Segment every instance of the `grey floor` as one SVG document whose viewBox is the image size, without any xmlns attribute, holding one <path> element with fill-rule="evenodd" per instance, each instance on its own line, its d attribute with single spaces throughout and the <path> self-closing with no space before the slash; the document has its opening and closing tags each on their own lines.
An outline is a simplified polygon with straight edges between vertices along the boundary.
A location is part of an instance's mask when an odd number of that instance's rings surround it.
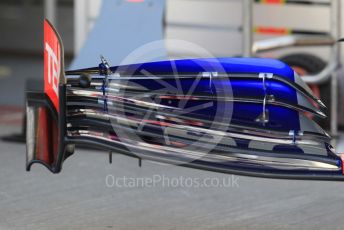
<svg viewBox="0 0 344 230">
<path fill-rule="evenodd" d="M 138 168 L 136 160 L 118 155 L 114 155 L 114 162 L 111 166 L 107 162 L 107 155 L 103 152 L 79 150 L 65 163 L 63 172 L 58 175 L 53 175 L 41 166 L 35 166 L 31 172 L 25 172 L 25 145 L 0 142 L 0 230 L 7 229 L 143 229 L 265 229 L 344 229 L 344 183 L 288 181 L 272 180 L 238 177 L 237 184 L 227 188 L 165 187 L 160 184 L 154 187 L 142 187 L 126 188 L 107 186 L 106 181 L 109 175 L 115 177 L 152 178 L 157 175 L 172 179 L 182 176 L 186 178 L 228 178 L 229 176 L 178 167 L 168 166 L 143 161 L 143 168 Z M 21 106 L 23 102 L 23 89 L 26 77 L 39 78 L 40 62 L 34 59 L 22 59 L 18 68 L 12 63 L 20 59 L 7 58 L 0 61 L 0 66 L 10 69 L 11 75 L 6 71 L 0 72 L 0 105 L 10 105 Z M 18 122 L 6 123 L 2 117 L 0 108 L 0 136 L 20 131 L 20 126 Z"/>
</svg>

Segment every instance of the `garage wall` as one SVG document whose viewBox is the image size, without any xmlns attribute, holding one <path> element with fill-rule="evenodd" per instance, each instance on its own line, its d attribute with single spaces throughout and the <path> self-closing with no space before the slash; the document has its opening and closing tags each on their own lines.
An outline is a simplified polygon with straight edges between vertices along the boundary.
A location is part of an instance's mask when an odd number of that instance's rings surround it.
<svg viewBox="0 0 344 230">
<path fill-rule="evenodd" d="M 206 49 L 215 56 L 225 56 L 240 55 L 242 52 L 242 35 L 238 28 L 241 24 L 242 20 L 242 5 L 241 1 L 221 1 L 217 0 L 207 1 L 177 0 L 169 0 L 167 5 L 166 22 L 166 38 L 180 39 L 190 41 L 197 44 Z M 172 55 L 178 56 L 179 52 L 178 50 L 169 50 Z M 166 47 L 170 47 L 168 43 Z"/>
<path fill-rule="evenodd" d="M 189 41 L 197 44 L 205 48 L 215 56 L 235 56 L 242 54 L 242 37 L 241 33 L 238 29 L 241 25 L 242 13 L 241 0 L 167 0 L 166 19 L 166 38 L 180 39 Z M 271 6 L 256 4 L 254 8 L 254 19 L 255 25 L 286 27 L 303 30 L 304 29 L 318 31 L 329 31 L 330 27 L 330 11 L 328 7 L 324 6 L 305 6 L 299 5 Z M 80 48 L 83 41 L 98 15 L 101 3 L 101 0 L 75 0 L 76 26 L 76 53 Z M 290 49 L 264 54 L 264 56 L 273 57 L 277 57 L 290 52 L 301 51 L 312 52 L 322 56 L 325 60 L 328 58 L 329 48 L 325 47 L 321 48 L 306 48 Z M 167 46 L 170 56 L 177 56 L 188 55 L 179 50 L 172 50 L 167 42 Z M 268 36 L 259 35 L 254 37 L 257 40 L 267 38 Z M 322 3 L 327 0 L 318 0 Z M 342 6 L 344 11 L 344 3 Z"/>
<path fill-rule="evenodd" d="M 9 0 L 5 1 L 0 1 L 0 26 L 1 30 L 0 39 L 0 46 L 1 54 L 26 54 L 41 55 L 42 51 L 43 37 L 43 23 L 44 13 L 43 0 Z M 57 26 L 59 31 L 63 36 L 66 53 L 70 55 L 73 53 L 73 38 L 74 34 L 73 17 L 73 0 L 58 0 L 58 9 L 56 13 L 58 19 Z"/>
</svg>

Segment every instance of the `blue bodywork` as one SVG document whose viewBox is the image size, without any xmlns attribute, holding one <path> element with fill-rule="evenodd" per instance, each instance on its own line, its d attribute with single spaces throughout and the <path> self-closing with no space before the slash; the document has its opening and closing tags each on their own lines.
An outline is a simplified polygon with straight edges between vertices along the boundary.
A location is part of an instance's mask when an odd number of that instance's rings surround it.
<svg viewBox="0 0 344 230">
<path fill-rule="evenodd" d="M 274 59 L 254 58 L 206 58 L 202 59 L 196 59 L 174 60 L 144 63 L 110 67 L 111 72 L 117 74 L 122 77 L 133 76 L 125 83 L 139 85 L 147 91 L 156 92 L 162 90 L 172 95 L 187 95 L 189 88 L 194 88 L 192 94 L 197 95 L 209 94 L 217 97 L 223 95 L 241 99 L 249 98 L 263 101 L 267 95 L 273 95 L 275 100 L 284 102 L 288 104 L 298 104 L 297 90 L 284 82 L 278 81 L 275 79 L 261 79 L 258 75 L 262 73 L 271 74 L 292 83 L 296 83 L 296 77 L 293 69 L 283 62 Z M 227 102 L 232 109 L 232 124 L 237 125 L 283 132 L 301 131 L 299 112 L 293 109 L 274 105 L 267 105 L 266 108 L 269 112 L 269 123 L 263 124 L 255 121 L 263 112 L 262 104 L 237 102 Z M 189 115 L 195 118 L 212 118 L 222 107 L 226 107 L 225 102 L 217 102 L 209 108 L 199 110 Z M 81 72 L 96 72 L 105 67 L 101 65 L 98 67 L 68 72 L 70 74 Z M 159 103 L 167 106 L 173 104 L 176 106 L 180 103 L 179 99 L 173 100 L 159 100 Z M 220 76 L 210 77 L 194 77 L 202 73 L 212 73 L 215 72 Z M 197 102 L 191 102 L 187 105 L 191 107 L 203 102 L 195 101 Z M 156 77 L 160 80 L 147 80 L 151 77 Z M 170 87 L 166 90 L 166 85 Z"/>
<path fill-rule="evenodd" d="M 252 98 L 264 100 L 265 94 L 274 95 L 277 100 L 281 100 L 293 104 L 297 104 L 296 90 L 283 83 L 266 79 L 266 89 L 263 88 L 262 79 L 247 79 L 241 78 L 228 80 L 228 77 L 222 78 L 212 78 L 211 81 L 207 78 L 200 78 L 197 83 L 194 77 L 181 79 L 176 78 L 168 79 L 163 77 L 171 74 L 183 76 L 186 75 L 198 74 L 204 72 L 211 72 L 224 73 L 230 76 L 232 74 L 250 74 L 257 75 L 257 73 L 271 73 L 287 79 L 291 81 L 295 81 L 294 72 L 289 66 L 282 62 L 274 59 L 250 58 L 218 58 L 214 59 L 199 59 L 177 60 L 147 63 L 130 65 L 110 68 L 113 72 L 121 74 L 159 76 L 169 85 L 174 89 L 178 89 L 178 80 L 182 91 L 178 94 L 186 94 L 193 84 L 195 88 L 193 94 L 208 93 L 212 93 L 218 96 L 224 93 L 230 93 L 235 98 Z M 254 121 L 262 114 L 262 105 L 236 102 L 231 105 L 233 109 L 232 116 L 232 124 L 237 125 L 288 132 L 292 130 L 296 131 L 300 131 L 300 121 L 298 112 L 294 110 L 277 106 L 268 105 L 270 123 L 264 124 Z M 130 80 L 137 84 L 143 86 L 149 90 L 166 90 L 166 84 L 161 84 L 161 81 L 148 81 L 142 78 L 137 80 Z M 193 115 L 199 118 L 206 116 L 213 117 L 220 107 L 226 107 L 217 103 L 213 106 L 196 112 Z M 159 102 L 168 106 L 168 100 Z M 197 102 L 188 105 L 191 107 L 197 105 Z M 175 101 L 176 106 L 180 101 Z M 170 92 L 172 95 L 178 92 Z"/>
<path fill-rule="evenodd" d="M 222 69 L 226 73 L 249 73 L 253 74 L 260 73 L 272 73 L 276 75 L 282 76 L 294 82 L 294 71 L 289 66 L 282 62 L 274 59 L 256 58 L 205 58 L 203 59 L 194 59 L 176 60 L 155 62 L 127 65 L 117 67 L 113 67 L 110 69 L 114 72 L 128 71 L 134 74 L 142 74 L 143 70 L 156 75 L 173 73 L 177 69 L 179 74 L 186 73 L 215 72 L 221 72 Z"/>
</svg>

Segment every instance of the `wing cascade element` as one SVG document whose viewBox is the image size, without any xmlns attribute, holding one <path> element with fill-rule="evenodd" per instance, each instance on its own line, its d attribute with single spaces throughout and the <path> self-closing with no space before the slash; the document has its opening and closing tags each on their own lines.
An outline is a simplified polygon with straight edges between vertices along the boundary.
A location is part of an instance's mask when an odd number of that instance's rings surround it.
<svg viewBox="0 0 344 230">
<path fill-rule="evenodd" d="M 75 144 L 88 145 L 138 158 L 168 163 L 205 170 L 249 176 L 290 179 L 331 180 L 343 180 L 343 161 L 330 145 L 330 136 L 310 118 L 310 114 L 320 117 L 326 117 L 324 110 L 325 106 L 312 92 L 289 66 L 276 60 L 251 58 L 225 58 L 174 60 L 111 67 L 103 56 L 98 67 L 65 72 L 60 71 L 57 99 L 46 90 L 44 94 L 28 93 L 29 138 L 28 143 L 28 171 L 33 163 L 42 163 L 55 173 L 60 172 L 64 160 L 71 155 Z"/>
</svg>

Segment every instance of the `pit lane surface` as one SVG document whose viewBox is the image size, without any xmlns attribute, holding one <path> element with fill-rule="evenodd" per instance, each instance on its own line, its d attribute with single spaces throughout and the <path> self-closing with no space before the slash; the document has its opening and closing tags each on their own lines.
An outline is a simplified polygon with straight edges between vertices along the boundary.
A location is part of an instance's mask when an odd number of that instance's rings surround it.
<svg viewBox="0 0 344 230">
<path fill-rule="evenodd" d="M 139 169 L 137 160 L 114 154 L 112 166 L 108 164 L 106 152 L 77 150 L 74 156 L 67 160 L 61 174 L 53 175 L 42 166 L 35 165 L 30 173 L 25 171 L 25 145 L 0 141 L 0 229 L 43 229 L 182 229 L 313 229 L 342 229 L 344 225 L 344 183 L 326 182 L 283 181 L 230 176 L 179 167 L 167 166 L 144 161 L 143 167 Z M 21 90 L 24 84 L 25 70 L 14 69 L 16 78 L 6 78 L 0 79 L 1 104 L 20 107 L 23 103 Z M 228 187 L 200 187 L 194 182 L 191 187 L 178 183 L 173 185 L 171 181 L 180 180 L 180 177 L 203 182 L 215 177 L 220 182 L 225 178 L 235 180 Z M 20 121 L 11 123 L 5 122 L 0 123 L 0 136 L 20 132 Z M 112 179 L 124 179 L 143 178 L 137 182 L 139 186 L 124 183 L 114 184 Z M 165 177 L 165 184 L 159 183 L 152 185 L 150 179 Z M 146 186 L 142 186 L 142 180 L 147 180 Z M 35 62 L 33 66 L 40 65 Z M 10 89 L 16 86 L 16 90 Z"/>
<path fill-rule="evenodd" d="M 38 165 L 34 166 L 32 172 L 25 172 L 25 149 L 24 145 L 0 142 L 0 229 L 163 229 L 316 229 L 342 229 L 344 222 L 342 209 L 344 202 L 343 183 L 284 181 L 237 177 L 228 188 L 215 187 L 211 188 L 206 187 L 188 186 L 169 184 L 168 180 L 174 180 L 181 177 L 204 180 L 208 178 L 217 178 L 221 181 L 225 178 L 234 179 L 230 176 L 177 167 L 160 165 L 147 162 L 143 162 L 143 168 L 138 168 L 136 160 L 118 155 L 114 155 L 112 166 L 107 163 L 107 155 L 102 152 L 80 150 L 65 163 L 63 172 L 58 175 L 53 175 L 44 168 Z M 137 186 L 132 186 L 129 182 L 126 188 L 124 182 L 113 184 L 113 178 L 146 178 L 146 180 L 157 178 L 156 176 L 165 177 L 165 185 L 158 183 L 154 186 L 147 182 L 145 188 L 139 181 Z M 1 125 L 1 134 L 13 132 L 15 128 Z"/>
</svg>

